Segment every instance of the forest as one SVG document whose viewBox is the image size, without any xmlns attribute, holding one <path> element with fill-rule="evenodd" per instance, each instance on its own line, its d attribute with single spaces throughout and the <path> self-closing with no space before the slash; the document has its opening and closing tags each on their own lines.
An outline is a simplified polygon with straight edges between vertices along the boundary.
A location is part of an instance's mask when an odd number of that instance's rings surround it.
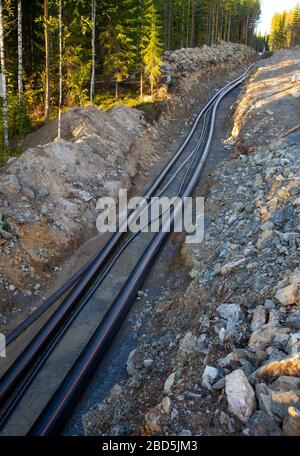
<svg viewBox="0 0 300 456">
<path fill-rule="evenodd" d="M 103 108 L 110 107 L 119 100 L 134 106 L 141 104 L 145 98 L 153 100 L 161 71 L 163 51 L 186 47 L 217 44 L 222 40 L 244 43 L 250 45 L 255 44 L 255 29 L 260 13 L 260 0 L 254 0 L 30 0 L 0 0 L 0 27 L 1 93 L 3 102 L 1 107 L 0 142 L 1 151 L 17 150 L 19 141 L 26 133 L 55 117 L 61 118 L 61 113 L 70 107 L 94 104 Z"/>
<path fill-rule="evenodd" d="M 278 13 L 275 14 L 272 21 L 271 31 L 269 41 L 270 48 L 274 51 L 281 49 L 288 48 L 300 44 L 300 3 L 291 10 L 289 11 L 284 11 L 282 14 Z"/>
</svg>

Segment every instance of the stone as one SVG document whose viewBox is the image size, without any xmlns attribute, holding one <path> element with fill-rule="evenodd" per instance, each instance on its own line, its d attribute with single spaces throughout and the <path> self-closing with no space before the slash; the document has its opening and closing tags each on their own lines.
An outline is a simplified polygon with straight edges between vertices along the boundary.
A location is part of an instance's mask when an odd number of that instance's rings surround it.
<svg viewBox="0 0 300 456">
<path fill-rule="evenodd" d="M 178 436 L 187 437 L 191 437 L 193 435 L 191 431 L 186 429 L 182 429 L 184 430 L 180 431 L 180 433 L 178 433 Z"/>
<path fill-rule="evenodd" d="M 294 355 L 279 361 L 271 361 L 262 366 L 256 373 L 256 377 L 259 378 L 270 379 L 279 377 L 284 376 L 290 376 L 295 377 L 300 376 L 300 355 Z"/>
<path fill-rule="evenodd" d="M 257 383 L 255 386 L 255 390 L 258 403 L 258 408 L 263 411 L 267 414 L 272 417 L 272 404 L 270 395 L 270 391 L 266 384 L 262 383 Z"/>
<path fill-rule="evenodd" d="M 299 81 L 300 81 L 300 73 L 296 73 L 292 76 L 291 83 L 295 84 L 293 83 L 295 83 Z"/>
<path fill-rule="evenodd" d="M 224 389 L 225 387 L 226 381 L 224 376 L 223 378 L 222 378 L 212 385 L 212 390 L 218 391 Z"/>
<path fill-rule="evenodd" d="M 300 332 L 298 332 L 291 335 L 288 342 L 286 346 L 286 351 L 291 355 L 295 355 L 300 353 Z"/>
<path fill-rule="evenodd" d="M 133 376 L 137 374 L 138 372 L 135 365 L 135 361 L 134 357 L 137 351 L 136 349 L 131 351 L 128 357 L 126 365 L 128 374 L 131 376 Z"/>
<path fill-rule="evenodd" d="M 289 276 L 289 283 L 292 284 L 296 284 L 296 285 L 300 284 L 300 272 L 299 270 L 295 270 L 297 271 L 293 271 L 295 272 Z"/>
<path fill-rule="evenodd" d="M 146 369 L 150 369 L 153 366 L 154 362 L 152 359 L 145 359 L 143 362 L 143 364 Z"/>
<path fill-rule="evenodd" d="M 289 315 L 286 320 L 285 324 L 289 327 L 293 329 L 300 329 L 300 311 L 297 311 L 290 314 Z"/>
<path fill-rule="evenodd" d="M 249 361 L 245 360 L 241 360 L 240 365 L 241 363 L 241 368 L 247 377 L 249 377 L 255 370 L 255 368 L 253 364 Z"/>
<path fill-rule="evenodd" d="M 215 382 L 219 375 L 219 371 L 214 367 L 210 366 L 206 366 L 204 372 L 202 376 L 202 386 L 207 389 L 210 390 L 212 389 L 212 384 Z"/>
<path fill-rule="evenodd" d="M 226 264 L 221 267 L 221 274 L 224 275 L 225 275 L 229 273 L 234 269 L 242 265 L 246 260 L 245 258 L 232 262 L 230 262 Z"/>
<path fill-rule="evenodd" d="M 175 377 L 176 373 L 174 372 L 168 377 L 164 384 L 164 393 L 169 394 L 171 394 L 172 389 L 175 379 Z"/>
<path fill-rule="evenodd" d="M 297 303 L 299 296 L 298 288 L 297 284 L 293 283 L 286 287 L 279 289 L 276 293 L 275 298 L 284 306 L 288 306 Z"/>
<path fill-rule="evenodd" d="M 20 192 L 21 190 L 21 183 L 19 179 L 16 175 L 12 174 L 5 176 L 4 177 L 0 182 L 0 193 L 9 194 L 16 194 Z"/>
<path fill-rule="evenodd" d="M 221 411 L 219 417 L 219 421 L 221 425 L 227 425 L 230 418 L 229 417 L 225 412 Z"/>
<path fill-rule="evenodd" d="M 168 396 L 163 399 L 161 403 L 156 406 L 149 409 L 145 414 L 145 430 L 147 434 L 157 433 L 161 431 L 161 421 L 162 415 L 168 415 L 171 413 L 172 405 L 171 399 Z"/>
<path fill-rule="evenodd" d="M 85 191 L 76 189 L 71 191 L 73 192 L 72 193 L 75 195 L 73 196 L 84 202 L 88 202 L 92 200 L 93 198 L 91 194 Z"/>
<path fill-rule="evenodd" d="M 273 223 L 279 227 L 283 227 L 293 218 L 295 211 L 292 205 L 287 205 L 282 207 L 279 211 L 275 212 L 272 218 Z"/>
<path fill-rule="evenodd" d="M 289 329 L 275 326 L 271 326 L 261 330 L 253 332 L 250 337 L 248 345 L 249 349 L 254 352 L 257 352 L 258 350 L 265 351 L 269 346 L 276 345 L 276 348 L 281 348 L 287 341 L 289 337 L 288 335 Z"/>
<path fill-rule="evenodd" d="M 283 390 L 275 391 L 271 390 L 270 396 L 271 398 L 271 407 L 273 415 L 279 420 L 282 421 L 287 414 L 289 407 L 295 407 L 300 408 L 300 390 L 291 390 L 287 391 Z"/>
<path fill-rule="evenodd" d="M 227 320 L 233 320 L 234 322 L 238 322 L 243 319 L 243 314 L 239 305 L 237 304 L 221 304 L 217 309 L 218 314 L 224 319 Z"/>
<path fill-rule="evenodd" d="M 47 186 L 38 186 L 36 189 L 36 193 L 37 197 L 41 198 L 45 198 L 45 197 L 49 196 L 49 190 Z"/>
<path fill-rule="evenodd" d="M 218 365 L 223 368 L 230 368 L 232 364 L 235 360 L 234 353 L 232 352 L 225 357 L 218 360 Z"/>
<path fill-rule="evenodd" d="M 277 327 L 280 326 L 280 320 L 281 316 L 280 312 L 276 309 L 271 309 L 269 313 L 268 326 L 269 327 L 273 326 Z"/>
<path fill-rule="evenodd" d="M 35 194 L 31 189 L 27 187 L 23 187 L 22 190 L 23 195 L 30 200 L 34 200 L 35 198 Z"/>
<path fill-rule="evenodd" d="M 266 301 L 265 299 L 264 306 L 267 310 L 269 310 L 274 309 L 276 306 L 275 302 L 272 300 L 267 299 Z"/>
<path fill-rule="evenodd" d="M 246 423 L 255 409 L 256 409 L 256 403 L 255 394 L 252 387 L 243 371 L 240 369 L 238 369 L 226 376 L 225 392 L 226 392 L 229 409 L 229 411 L 239 418 L 242 422 Z"/>
<path fill-rule="evenodd" d="M 282 434 L 281 430 L 271 417 L 263 411 L 259 410 L 252 415 L 247 423 L 247 428 L 249 431 L 246 435 L 255 436 L 281 436 Z"/>
<path fill-rule="evenodd" d="M 162 412 L 167 415 L 169 415 L 171 411 L 172 405 L 171 399 L 169 397 L 165 397 L 162 402 L 161 405 Z"/>
<path fill-rule="evenodd" d="M 145 415 L 145 426 L 146 432 L 150 434 L 153 433 L 160 432 L 161 428 L 160 424 L 161 416 L 160 411 L 155 408 L 153 408 L 148 411 Z"/>
<path fill-rule="evenodd" d="M 269 347 L 266 351 L 268 355 L 268 361 L 280 361 L 286 358 L 286 353 L 274 347 Z"/>
<path fill-rule="evenodd" d="M 280 377 L 279 377 L 272 383 L 270 388 L 273 390 L 277 391 L 281 390 L 285 390 L 287 391 L 292 389 L 296 390 L 299 389 L 300 391 L 300 377 L 286 376 L 282 376 Z"/>
<path fill-rule="evenodd" d="M 300 410 L 292 406 L 288 408 L 288 412 L 284 419 L 283 426 L 283 434 L 286 436 L 300 436 Z"/>
<path fill-rule="evenodd" d="M 198 339 L 192 332 L 187 332 L 180 342 L 177 357 L 182 360 L 188 355 L 195 352 L 196 350 Z"/>
<path fill-rule="evenodd" d="M 263 248 L 265 244 L 264 243 L 273 237 L 273 230 L 265 230 L 259 238 L 256 245 L 257 249 L 260 250 Z"/>
<path fill-rule="evenodd" d="M 250 327 L 252 332 L 255 331 L 259 330 L 261 328 L 265 325 L 267 318 L 267 312 L 265 307 L 263 306 L 258 306 L 255 310 L 253 314 L 251 325 Z"/>
</svg>

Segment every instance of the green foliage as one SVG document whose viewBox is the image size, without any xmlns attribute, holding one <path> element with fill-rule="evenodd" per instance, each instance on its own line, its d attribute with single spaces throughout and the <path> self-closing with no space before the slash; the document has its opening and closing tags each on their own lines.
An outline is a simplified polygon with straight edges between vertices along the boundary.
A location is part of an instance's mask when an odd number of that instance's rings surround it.
<svg viewBox="0 0 300 456">
<path fill-rule="evenodd" d="M 104 108 L 112 106 L 120 100 L 128 105 L 144 109 L 152 116 L 156 111 L 154 103 L 143 103 L 143 94 L 151 91 L 152 97 L 159 82 L 163 51 L 192 46 L 210 45 L 225 40 L 248 43 L 260 48 L 264 42 L 262 37 L 255 38 L 255 29 L 260 13 L 260 0 L 102 0 L 97 2 L 96 17 L 96 74 L 95 103 Z M 45 33 L 44 0 L 22 0 L 23 12 L 23 73 L 24 93 L 21 107 L 17 93 L 18 87 L 17 0 L 3 0 L 4 12 L 5 46 L 5 54 L 8 79 L 8 111 L 11 147 L 15 149 L 21 137 L 44 122 L 44 113 L 46 77 L 45 62 Z M 91 80 L 92 46 L 92 0 L 62 0 L 63 14 L 63 110 L 76 106 L 88 105 Z M 48 0 L 49 12 L 50 76 L 50 85 L 51 119 L 57 114 L 59 95 L 59 34 L 58 11 L 59 0 Z M 299 41 L 300 31 L 300 8 L 286 15 L 285 28 L 290 45 Z M 273 39 L 274 46 L 283 46 L 282 37 L 284 33 L 282 27 Z M 3 110 L 0 105 L 0 123 Z"/>
<path fill-rule="evenodd" d="M 160 40 L 161 27 L 160 27 L 158 19 L 157 11 L 152 2 L 146 11 L 145 16 L 145 20 L 148 25 L 148 31 L 149 35 L 143 35 L 143 45 L 142 50 L 143 62 L 145 66 L 145 74 L 149 76 L 150 83 L 151 89 L 151 96 L 153 97 L 154 86 L 156 85 L 161 74 L 160 67 L 162 64 L 161 56 L 163 51 L 162 44 Z"/>
<path fill-rule="evenodd" d="M 136 31 L 135 28 L 135 15 L 137 11 L 136 2 L 133 0 L 125 0 L 121 6 L 119 2 L 115 2 L 114 7 L 110 9 L 110 22 L 107 24 L 106 29 L 102 34 L 102 39 L 103 45 L 106 50 L 106 54 L 104 58 L 104 65 L 106 74 L 113 77 L 116 82 L 116 98 L 119 98 L 118 84 L 129 77 L 129 73 L 134 66 L 137 48 L 134 41 Z"/>
<path fill-rule="evenodd" d="M 290 11 L 281 13 L 275 13 L 272 20 L 271 31 L 270 36 L 269 43 L 271 50 L 277 50 L 285 48 L 288 48 L 300 43 L 300 4 L 298 4 Z"/>
<path fill-rule="evenodd" d="M 17 149 L 19 140 L 32 130 L 32 123 L 31 119 L 29 115 L 28 105 L 26 99 L 20 101 L 17 94 L 9 93 L 8 98 L 8 120 L 10 136 L 10 143 L 13 149 Z M 3 152 L 5 149 L 3 143 L 3 113 L 1 109 L 0 116 L 0 148 Z"/>
</svg>

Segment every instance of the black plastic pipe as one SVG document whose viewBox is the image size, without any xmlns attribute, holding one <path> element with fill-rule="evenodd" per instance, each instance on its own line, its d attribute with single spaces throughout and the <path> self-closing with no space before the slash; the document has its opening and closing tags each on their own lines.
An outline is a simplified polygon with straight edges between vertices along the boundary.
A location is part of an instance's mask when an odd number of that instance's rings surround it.
<svg viewBox="0 0 300 456">
<path fill-rule="evenodd" d="M 56 392 L 54 394 L 45 408 L 32 427 L 28 434 L 32 436 L 47 436 L 57 434 L 65 423 L 66 419 L 78 400 L 102 359 L 106 351 L 117 332 L 136 297 L 138 291 L 141 287 L 158 253 L 170 234 L 161 230 L 153 239 L 131 274 L 109 310 L 84 349 Z M 216 115 L 219 105 L 224 97 L 243 82 L 245 75 L 243 78 L 225 90 L 216 101 L 212 114 L 211 124 L 206 146 L 201 159 L 198 164 L 194 174 L 182 196 L 184 198 L 192 195 L 202 173 L 209 151 L 214 132 Z M 176 216 L 176 208 L 171 217 L 171 224 L 173 224 Z"/>
<path fill-rule="evenodd" d="M 0 380 L 0 405 L 5 400 L 7 396 L 13 389 L 23 374 L 29 369 L 30 365 L 40 354 L 50 341 L 55 334 L 74 310 L 91 286 L 102 268 L 107 262 L 110 256 L 124 235 L 121 225 L 120 230 L 113 235 L 82 277 L 75 285 L 69 294 L 55 311 L 50 318 L 24 350 Z M 147 192 L 145 198 L 150 198 L 169 171 L 177 160 L 192 137 L 199 122 L 203 116 L 218 98 L 220 94 L 224 93 L 231 83 L 229 83 L 223 89 L 219 90 L 198 115 L 188 136 L 178 151 L 166 166 Z M 129 214 L 129 218 L 125 223 L 127 224 L 131 217 L 134 218 L 140 209 Z M 240 81 L 246 73 L 246 72 L 234 81 Z"/>
<path fill-rule="evenodd" d="M 51 296 L 47 300 L 44 304 L 43 304 L 31 315 L 6 337 L 6 346 L 8 346 L 22 333 L 56 302 L 74 285 L 75 285 L 82 276 L 87 272 L 93 262 L 94 263 L 99 257 L 101 252 L 86 263 L 81 269 L 58 290 Z M 150 198 L 163 180 L 168 172 L 180 156 L 186 146 L 189 142 L 204 113 L 210 108 L 221 92 L 227 88 L 232 83 L 228 83 L 224 88 L 220 89 L 204 108 L 197 117 L 189 134 L 175 155 L 166 165 L 156 180 L 149 189 L 144 197 Z M 119 238 L 115 238 L 115 243 L 119 242 Z M 1 400 L 1 393 L 0 395 L 0 402 Z M 234 81 L 235 83 L 239 78 Z"/>
</svg>

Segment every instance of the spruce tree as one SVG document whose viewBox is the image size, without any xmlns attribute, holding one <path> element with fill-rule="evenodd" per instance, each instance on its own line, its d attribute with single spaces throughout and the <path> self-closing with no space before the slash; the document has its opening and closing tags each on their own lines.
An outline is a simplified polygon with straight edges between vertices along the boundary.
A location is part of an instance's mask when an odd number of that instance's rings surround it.
<svg viewBox="0 0 300 456">
<path fill-rule="evenodd" d="M 150 25 L 150 29 L 149 40 L 143 51 L 143 58 L 145 66 L 145 73 L 149 78 L 151 90 L 151 94 L 152 100 L 154 97 L 154 89 L 157 82 L 161 73 L 160 71 L 160 67 L 162 64 L 161 56 L 162 54 L 162 45 L 160 37 L 161 29 L 158 18 L 157 11 L 153 3 L 151 3 L 148 8 L 146 15 Z"/>
</svg>

